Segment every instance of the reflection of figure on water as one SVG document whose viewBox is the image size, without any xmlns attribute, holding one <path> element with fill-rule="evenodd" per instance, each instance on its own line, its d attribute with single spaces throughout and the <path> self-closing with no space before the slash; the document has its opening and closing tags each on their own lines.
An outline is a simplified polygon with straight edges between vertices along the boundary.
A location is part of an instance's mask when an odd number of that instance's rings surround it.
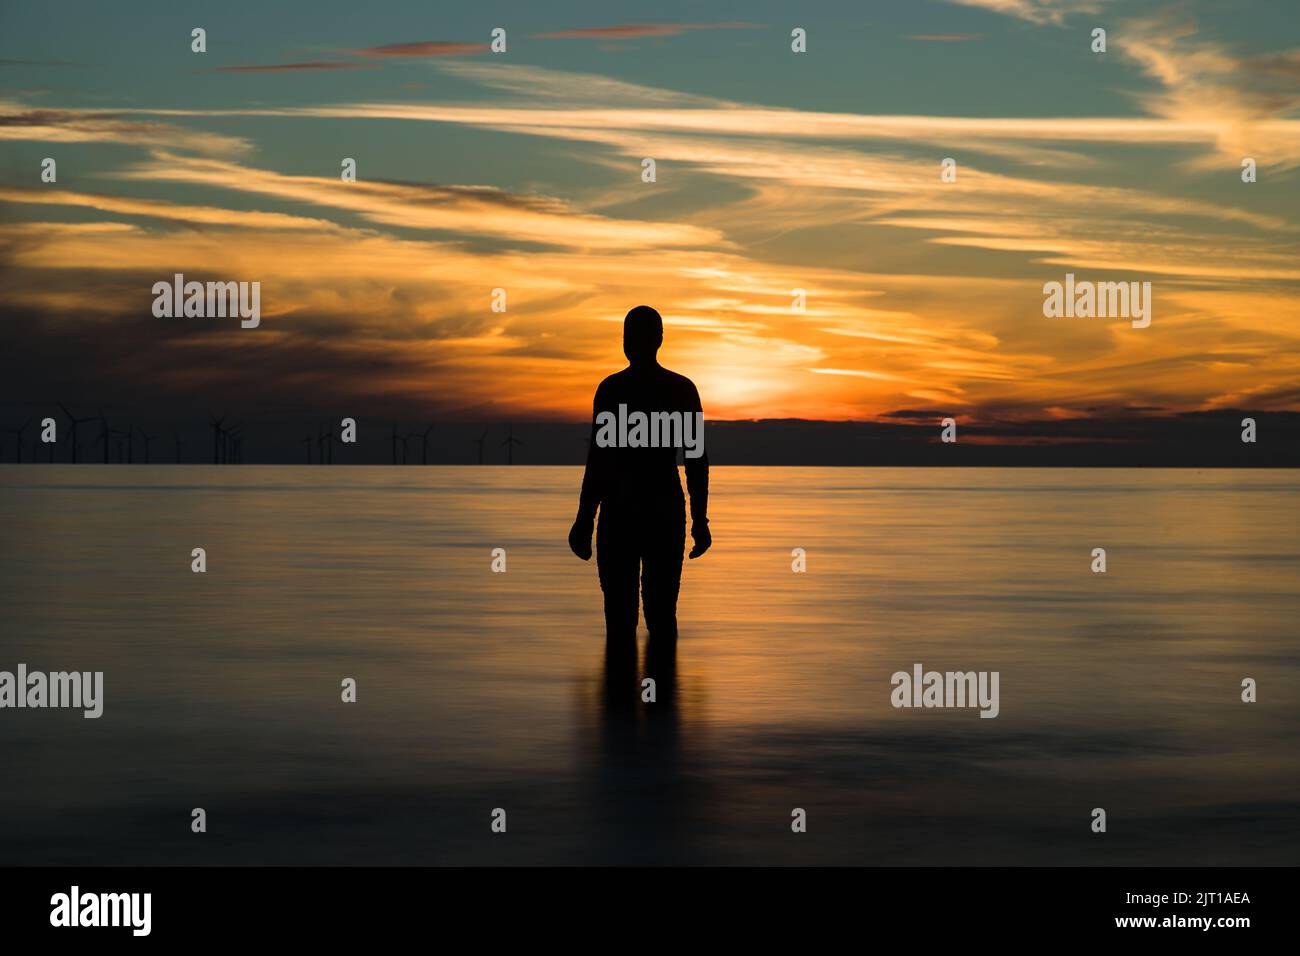
<svg viewBox="0 0 1300 956">
<path fill-rule="evenodd" d="M 676 635 L 652 635 L 646 643 L 643 666 L 639 668 L 636 639 L 633 635 L 606 641 L 598 699 L 590 712 L 594 720 L 589 784 L 594 788 L 593 804 L 598 810 L 591 833 L 594 861 L 619 864 L 672 862 L 662 855 L 668 848 L 689 845 L 689 833 L 697 824 L 702 808 L 697 774 L 688 772 L 689 757 L 677 678 Z M 653 680 L 653 701 L 646 699 L 651 693 L 644 680 Z"/>
<path fill-rule="evenodd" d="M 646 645 L 644 678 L 637 679 L 637 648 L 635 637 L 631 635 L 606 639 L 602 707 L 607 721 L 621 714 L 635 719 L 639 713 L 644 715 L 647 726 L 661 727 L 671 718 L 675 723 L 677 706 L 676 666 L 677 636 L 674 631 L 667 634 L 651 634 Z"/>
<path fill-rule="evenodd" d="M 677 635 L 651 634 L 646 644 L 644 676 L 638 676 L 637 644 L 634 635 L 607 639 L 605 647 L 600 721 L 607 755 L 615 759 L 631 754 L 638 761 L 665 759 L 672 760 L 678 731 L 678 697 L 676 667 Z"/>
</svg>

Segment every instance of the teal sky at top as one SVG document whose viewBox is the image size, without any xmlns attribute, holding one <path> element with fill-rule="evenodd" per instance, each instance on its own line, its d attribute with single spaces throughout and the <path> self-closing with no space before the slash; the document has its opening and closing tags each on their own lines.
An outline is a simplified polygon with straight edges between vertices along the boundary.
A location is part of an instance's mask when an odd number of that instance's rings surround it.
<svg viewBox="0 0 1300 956">
<path fill-rule="evenodd" d="M 1098 62 L 1087 49 L 1087 29 L 1167 5 L 1121 0 L 1102 14 L 1070 16 L 1065 27 L 1043 27 L 991 12 L 933 0 L 815 3 L 753 2 L 510 2 L 440 3 L 315 0 L 311 2 L 166 2 L 162 0 L 116 4 L 87 0 L 59 4 L 6 0 L 0 15 L 0 59 L 65 62 L 74 66 L 0 66 L 0 89 L 8 96 L 25 87 L 56 90 L 60 106 L 112 104 L 212 108 L 260 103 L 286 105 L 412 96 L 402 83 L 429 82 L 431 95 L 473 99 L 482 93 L 438 75 L 425 59 L 386 59 L 378 69 L 238 75 L 209 72 L 213 67 L 342 58 L 340 50 L 416 41 L 485 41 L 494 26 L 508 29 L 510 62 L 597 73 L 638 83 L 774 106 L 835 111 L 953 115 L 1131 115 L 1136 109 L 1120 85 L 1095 83 Z M 1203 33 L 1247 51 L 1267 51 L 1278 36 L 1296 36 L 1297 3 L 1278 2 L 1198 4 L 1194 10 Z M 702 23 L 735 21 L 757 24 L 755 30 L 711 30 L 609 43 L 590 39 L 532 39 L 539 32 L 634 23 Z M 809 54 L 789 56 L 789 30 L 796 25 L 809 31 Z M 189 51 L 189 30 L 196 25 L 208 30 L 209 51 L 203 58 Z M 965 42 L 919 42 L 908 37 L 929 34 L 981 34 Z"/>
<path fill-rule="evenodd" d="M 506 99 L 506 95 L 441 71 L 438 64 L 461 62 L 521 64 L 605 76 L 642 85 L 766 106 L 833 112 L 962 116 L 1142 116 L 1134 97 L 1157 86 L 1119 56 L 1096 57 L 1088 49 L 1091 26 L 1108 26 L 1115 44 L 1122 20 L 1169 8 L 1169 3 L 1119 0 L 1097 14 L 1071 14 L 1062 25 L 1040 24 L 940 0 L 878 0 L 874 2 L 577 2 L 352 2 L 348 0 L 106 3 L 90 0 L 59 4 L 5 0 L 0 16 L 0 96 L 38 107 L 213 110 L 384 101 L 456 103 Z M 246 137 L 258 147 L 251 164 L 293 175 L 337 175 L 337 156 L 356 156 L 366 177 L 414 182 L 475 183 L 562 195 L 615 180 L 609 170 L 568 160 L 606 150 L 553 137 L 530 137 L 444 123 L 248 117 L 184 117 L 187 126 Z M 1243 53 L 1264 53 L 1296 43 L 1297 0 L 1240 3 L 1208 0 L 1174 8 L 1194 15 L 1200 35 Z M 359 48 L 426 41 L 485 42 L 498 25 L 508 30 L 509 52 L 503 56 L 369 59 L 346 55 Z M 756 28 L 694 30 L 671 36 L 620 40 L 535 38 L 538 33 L 622 24 L 751 23 Z M 66 167 L 65 183 L 97 192 L 109 187 L 100 173 L 139 156 L 139 149 L 120 145 L 85 144 L 84 160 Z M 324 60 L 372 63 L 375 68 L 243 74 L 216 72 L 219 67 Z M 8 142 L 4 170 L 34 168 L 46 148 L 40 143 Z M 151 191 L 179 200 L 211 201 L 211 189 L 168 183 Z M 265 209 L 276 204 L 265 197 L 221 193 L 224 205 Z M 1144 163 L 1130 172 L 1108 169 L 1109 183 L 1150 181 L 1150 166 Z M 808 31 L 808 54 L 790 54 L 790 30 L 797 25 Z M 190 52 L 190 30 L 197 25 L 207 29 L 208 53 Z M 691 200 L 689 190 L 665 194 L 663 213 Z M 114 192 L 146 194 L 147 184 L 117 181 Z M 913 36 L 971 34 L 959 42 L 913 40 Z M 84 214 L 70 209 L 47 211 L 50 218 Z M 934 145 L 940 156 L 964 144 Z M 700 180 L 700 190 L 733 188 Z M 984 157 L 992 169 L 1003 160 Z"/>
</svg>

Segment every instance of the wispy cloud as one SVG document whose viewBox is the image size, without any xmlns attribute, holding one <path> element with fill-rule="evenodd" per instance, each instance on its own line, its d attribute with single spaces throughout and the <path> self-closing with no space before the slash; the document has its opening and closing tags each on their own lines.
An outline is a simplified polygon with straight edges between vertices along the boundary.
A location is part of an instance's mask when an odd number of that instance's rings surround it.
<svg viewBox="0 0 1300 956">
<path fill-rule="evenodd" d="M 152 218 L 203 226 L 219 225 L 253 229 L 330 230 L 334 225 L 326 219 L 301 217 L 282 213 L 238 210 L 215 206 L 200 206 L 137 198 L 84 193 L 72 190 L 24 189 L 0 188 L 0 201 L 18 204 L 64 206 L 98 210 L 124 216 Z"/>
<path fill-rule="evenodd" d="M 722 108 L 740 105 L 728 100 L 629 82 L 600 74 L 580 73 L 528 65 L 452 61 L 438 64 L 438 71 L 513 96 L 526 103 L 562 103 L 569 107 L 586 105 L 603 107 L 647 106 L 660 107 L 669 105 Z"/>
<path fill-rule="evenodd" d="M 628 24 L 587 28 L 577 28 L 534 34 L 535 39 L 583 39 L 614 40 L 673 36 L 693 31 L 707 30 L 762 29 L 761 25 L 745 22 L 725 22 L 721 23 L 682 23 Z"/>
<path fill-rule="evenodd" d="M 265 73 L 311 71 L 326 71 L 364 69 L 375 69 L 375 64 L 340 61 L 308 61 L 292 63 L 241 65 L 218 67 L 212 72 L 243 73 Z"/>
<path fill-rule="evenodd" d="M 947 0 L 947 2 L 963 6 L 981 8 L 992 12 L 1017 18 L 1038 24 L 1060 24 L 1070 15 L 1078 13 L 1095 13 L 1100 11 L 1104 5 L 1102 0 Z"/>
<path fill-rule="evenodd" d="M 159 152 L 153 159 L 132 165 L 116 177 L 135 180 L 182 182 L 270 196 L 285 201 L 302 202 L 351 212 L 370 222 L 410 229 L 437 230 L 469 235 L 486 235 L 512 241 L 584 248 L 650 249 L 659 246 L 720 246 L 726 242 L 715 230 L 677 223 L 608 218 L 582 213 L 560 200 L 547 197 L 515 195 L 492 187 L 476 186 L 445 187 L 373 181 L 342 182 L 339 178 L 293 176 L 216 159 L 187 157 Z"/>
<path fill-rule="evenodd" d="M 1115 44 L 1117 51 L 1160 85 L 1157 91 L 1134 94 L 1144 110 L 1170 124 L 1201 123 L 1205 117 L 1214 117 L 1213 152 L 1189 160 L 1194 168 L 1207 169 L 1227 161 L 1235 164 L 1246 156 L 1255 157 L 1261 165 L 1289 168 L 1300 166 L 1300 149 L 1295 129 L 1300 108 L 1300 48 L 1266 54 L 1246 55 L 1235 53 L 1222 43 L 1196 39 L 1196 25 L 1172 13 L 1125 22 L 1122 43 Z"/>
<path fill-rule="evenodd" d="M 169 148 L 214 154 L 237 155 L 251 151 L 253 145 L 243 137 L 204 132 L 166 123 L 141 121 L 133 117 L 140 114 L 119 111 L 34 108 L 17 102 L 0 100 L 0 139 L 39 142 L 84 143 L 88 142 L 119 143 L 145 147 L 164 146 Z"/>
<path fill-rule="evenodd" d="M 195 111 L 189 115 L 294 115 L 416 120 L 459 123 L 525 130 L 554 130 L 553 136 L 581 130 L 630 130 L 709 133 L 737 136 L 778 136 L 782 138 L 844 140 L 893 140 L 947 144 L 958 142 L 983 151 L 1009 153 L 1009 144 L 1036 143 L 1116 144 L 1184 146 L 1214 149 L 1232 120 L 1209 113 L 1192 118 L 1169 119 L 1137 117 L 966 117 L 877 114 L 873 115 L 801 111 L 756 107 L 681 109 L 533 109 L 505 106 L 432 105 L 381 102 L 274 110 Z M 1300 120 L 1278 118 L 1254 126 L 1288 156 L 1300 157 Z M 187 111 L 144 111 L 168 116 Z"/>
<path fill-rule="evenodd" d="M 342 52 L 361 57 L 390 58 L 416 57 L 421 58 L 475 55 L 488 52 L 487 43 L 475 43 L 452 41 L 421 41 L 390 44 L 347 50 Z"/>
<path fill-rule="evenodd" d="M 1286 88 L 1294 51 L 1247 59 L 1234 59 L 1216 48 L 1193 49 L 1138 26 L 1129 35 L 1127 55 L 1163 82 L 1164 90 L 1138 96 L 1149 116 L 1034 117 L 865 114 L 772 108 L 640 85 L 603 77 L 514 64 L 439 64 L 442 70 L 515 96 L 517 101 L 471 105 L 369 102 L 292 108 L 213 110 L 137 110 L 141 116 L 286 116 L 389 119 L 465 124 L 574 139 L 614 132 L 658 132 L 739 137 L 907 142 L 951 148 L 953 144 L 1033 165 L 1083 165 L 1088 161 L 1076 148 L 1111 144 L 1189 149 L 1189 163 L 1219 162 L 1243 145 L 1255 144 L 1263 162 L 1288 166 L 1300 164 L 1300 120 L 1294 116 L 1298 94 Z M 1229 76 L 1238 67 L 1255 77 L 1259 89 L 1234 90 Z M 1183 87 L 1204 91 L 1202 98 L 1179 92 Z"/>
</svg>

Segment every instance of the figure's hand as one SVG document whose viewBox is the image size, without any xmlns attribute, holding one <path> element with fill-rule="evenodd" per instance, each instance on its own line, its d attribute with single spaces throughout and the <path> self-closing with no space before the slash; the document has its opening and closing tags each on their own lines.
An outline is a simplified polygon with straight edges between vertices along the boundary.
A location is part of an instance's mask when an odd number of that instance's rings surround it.
<svg viewBox="0 0 1300 956">
<path fill-rule="evenodd" d="M 693 525 L 691 533 L 694 545 L 688 555 L 689 559 L 694 559 L 702 555 L 710 548 L 712 541 L 707 521 L 706 523 Z"/>
<path fill-rule="evenodd" d="M 593 531 L 593 522 L 580 516 L 575 521 L 569 533 L 568 542 L 571 549 L 576 556 L 585 561 L 589 560 L 592 556 L 592 546 L 591 542 Z"/>
</svg>

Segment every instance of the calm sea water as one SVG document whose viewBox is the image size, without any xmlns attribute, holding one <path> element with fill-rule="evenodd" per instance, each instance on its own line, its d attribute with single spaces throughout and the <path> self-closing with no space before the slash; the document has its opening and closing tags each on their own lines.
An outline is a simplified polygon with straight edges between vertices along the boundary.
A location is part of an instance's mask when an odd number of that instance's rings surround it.
<svg viewBox="0 0 1300 956">
<path fill-rule="evenodd" d="M 1300 694 L 1300 476 L 1297 472 L 714 468 L 711 507 L 714 549 L 684 573 L 675 674 L 653 704 L 640 703 L 640 672 L 606 668 L 596 568 L 571 556 L 565 542 L 581 476 L 573 467 L 410 467 L 0 466 L 0 669 L 104 670 L 106 711 L 98 721 L 70 711 L 0 710 L 0 863 L 492 864 L 497 863 L 1300 864 Z M 918 662 L 938 670 L 999 670 L 1001 716 L 989 721 L 972 710 L 894 710 L 889 676 Z M 1090 573 L 1092 548 L 1107 548 L 1108 574 Z M 1259 703 L 1240 702 L 1242 678 L 1258 680 Z M 1092 808 L 1107 809 L 1108 833 L 1089 832 Z M 208 833 L 190 833 L 192 807 L 207 810 Z M 190 573 L 193 547 L 207 549 L 208 573 Z M 357 679 L 358 703 L 340 702 L 342 678 Z M 790 833 L 792 808 L 807 810 L 808 833 Z M 493 808 L 507 810 L 507 834 L 489 832 Z M 791 573 L 791 549 L 807 549 L 807 573 Z M 507 549 L 507 573 L 491 573 L 491 550 Z"/>
</svg>

